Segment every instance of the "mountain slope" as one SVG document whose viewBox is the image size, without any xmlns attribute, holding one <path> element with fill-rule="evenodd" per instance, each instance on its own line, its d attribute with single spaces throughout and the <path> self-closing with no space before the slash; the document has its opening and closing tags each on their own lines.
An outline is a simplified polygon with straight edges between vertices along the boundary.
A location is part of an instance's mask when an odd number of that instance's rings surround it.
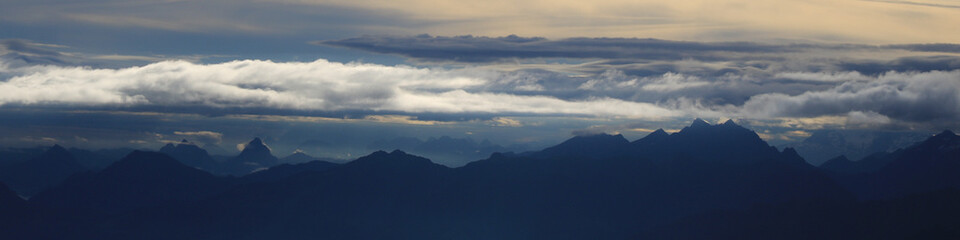
<svg viewBox="0 0 960 240">
<path fill-rule="evenodd" d="M 32 159 L 7 166 L 0 167 L 0 182 L 4 182 L 12 189 L 22 195 L 27 196 L 31 196 L 43 190 L 60 183 L 69 176 L 86 170 L 66 149 L 58 145 L 54 145 L 39 156 Z"/>
<path fill-rule="evenodd" d="M 31 198 L 32 203 L 55 209 L 69 209 L 82 212 L 117 213 L 150 206 L 157 206 L 173 202 L 195 201 L 223 190 L 230 185 L 229 180 L 213 176 L 206 172 L 185 165 L 164 154 L 153 152 L 134 151 L 119 161 L 99 172 L 75 175 L 60 185 Z"/>
</svg>

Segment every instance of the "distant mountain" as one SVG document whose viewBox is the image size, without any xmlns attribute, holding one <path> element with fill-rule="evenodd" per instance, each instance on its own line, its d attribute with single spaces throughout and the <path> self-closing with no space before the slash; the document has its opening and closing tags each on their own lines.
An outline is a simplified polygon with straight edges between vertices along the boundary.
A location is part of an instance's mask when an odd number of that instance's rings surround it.
<svg viewBox="0 0 960 240">
<path fill-rule="evenodd" d="M 285 157 L 279 159 L 280 162 L 287 163 L 304 163 L 318 160 L 319 158 L 308 155 L 306 153 L 299 151 L 297 151 L 292 154 Z"/>
<path fill-rule="evenodd" d="M 618 156 L 623 156 L 627 153 L 627 149 L 630 143 L 623 135 L 598 134 L 590 136 L 576 136 L 555 146 L 544 149 L 531 155 L 537 157 L 543 158 L 562 157 L 597 158 L 608 158 Z"/>
<path fill-rule="evenodd" d="M 837 176 L 838 180 L 862 198 L 867 199 L 886 199 L 900 197 L 911 194 L 933 191 L 948 188 L 960 188 L 960 145 L 960 137 L 949 131 L 945 131 L 913 146 L 888 154 L 873 156 L 875 165 L 886 162 L 875 171 L 864 171 L 858 174 L 850 174 Z"/>
<path fill-rule="evenodd" d="M 24 196 L 31 196 L 47 188 L 51 187 L 60 183 L 69 176 L 86 170 L 66 149 L 58 145 L 54 145 L 39 156 L 29 160 L 6 166 L 0 168 L 0 182 L 4 182 L 13 190 Z"/>
<path fill-rule="evenodd" d="M 244 176 L 239 179 L 242 182 L 259 182 L 278 181 L 288 177 L 307 172 L 322 172 L 340 165 L 340 164 L 324 161 L 315 160 L 312 161 L 294 164 L 283 164 L 274 166 L 266 170 L 258 171 Z"/>
<path fill-rule="evenodd" d="M 510 149 L 493 143 L 488 140 L 477 142 L 472 139 L 466 138 L 455 138 L 447 136 L 442 136 L 438 138 L 432 137 L 424 141 L 417 138 L 409 137 L 400 137 L 388 140 L 382 140 L 374 142 L 368 145 L 368 149 L 373 150 L 388 150 L 399 149 L 430 158 L 438 163 L 453 167 L 458 167 L 470 162 L 488 157 L 491 153 L 518 150 L 520 149 Z"/>
<path fill-rule="evenodd" d="M 223 190 L 230 184 L 227 180 L 183 164 L 165 154 L 153 152 L 135 151 L 100 172 L 92 172 L 73 176 L 59 186 L 43 192 L 30 199 L 31 202 L 51 209 L 70 209 L 74 211 L 102 213 L 116 213 L 174 202 L 195 201 Z"/>
<path fill-rule="evenodd" d="M 914 132 L 897 132 L 881 131 L 859 130 L 821 130 L 819 131 L 814 131 L 811 136 L 799 143 L 788 144 L 781 147 L 791 147 L 797 149 L 798 153 L 813 165 L 819 166 L 829 160 L 842 155 L 851 160 L 856 161 L 878 152 L 892 152 L 898 149 L 907 147 L 914 143 L 921 141 L 930 136 L 930 134 Z"/>
<path fill-rule="evenodd" d="M 27 204 L 48 210 L 39 226 L 54 239 L 887 239 L 951 239 L 959 235 L 955 224 L 960 213 L 959 179 L 960 137 L 947 131 L 905 149 L 856 162 L 839 158 L 820 168 L 808 164 L 793 147 L 777 151 L 754 132 L 729 121 L 715 126 L 699 119 L 673 135 L 660 130 L 632 142 L 619 135 L 576 136 L 553 147 L 526 153 L 494 153 L 486 158 L 454 169 L 399 150 L 375 152 L 342 165 L 319 161 L 260 169 L 240 177 L 218 177 L 183 164 L 163 154 L 137 151 L 102 171 L 75 175 L 64 183 L 32 198 Z M 249 163 L 241 172 L 277 161 L 260 139 L 254 139 L 240 155 L 226 162 Z"/>
<path fill-rule="evenodd" d="M 219 167 L 219 163 L 214 160 L 208 153 L 208 152 L 195 144 L 191 143 L 184 139 L 179 144 L 168 143 L 158 151 L 171 157 L 188 166 L 189 166 L 207 171 L 216 172 Z"/>
<path fill-rule="evenodd" d="M 240 176 L 245 175 L 257 170 L 263 170 L 275 165 L 279 164 L 279 159 L 272 155 L 271 149 L 259 138 L 255 138 L 244 146 L 244 148 L 238 156 L 228 159 L 223 165 L 220 172 L 236 176 Z"/>
<path fill-rule="evenodd" d="M 134 150 L 134 149 L 125 148 L 109 149 L 104 149 L 93 151 L 75 148 L 69 148 L 68 152 L 76 158 L 77 162 L 87 169 L 94 170 L 101 170 L 113 163 L 119 160 Z"/>
<path fill-rule="evenodd" d="M 40 156 L 49 148 L 45 147 L 34 147 L 32 148 L 0 148 L 0 168 L 22 162 Z"/>
<path fill-rule="evenodd" d="M 602 135 L 577 137 L 543 151 L 524 154 L 498 154 L 459 168 L 449 168 L 401 151 L 379 151 L 351 162 L 317 171 L 305 171 L 275 180 L 243 185 L 184 208 L 164 209 L 168 214 L 145 212 L 140 217 L 124 218 L 113 223 L 135 238 L 202 235 L 214 239 L 306 238 L 363 239 L 403 238 L 408 239 L 462 239 L 583 238 L 616 239 L 629 238 L 641 230 L 710 210 L 741 209 L 758 204 L 814 201 L 827 202 L 848 201 L 853 198 L 819 170 L 805 163 L 792 151 L 778 152 L 749 131 L 731 122 L 722 125 L 696 124 L 669 136 L 651 135 L 651 139 L 632 144 L 620 136 Z M 251 174 L 247 177 L 268 173 L 272 169 Z M 145 216 L 166 216 L 158 221 Z M 733 149 L 734 153 L 724 154 L 723 148 Z M 139 233 L 158 233 L 165 234 L 148 236 Z"/>
<path fill-rule="evenodd" d="M 696 119 L 691 125 L 674 134 L 667 135 L 661 130 L 656 131 L 644 138 L 635 141 L 631 143 L 633 150 L 638 157 L 661 161 L 691 161 L 695 162 L 714 161 L 720 161 L 730 164 L 751 164 L 774 160 L 783 160 L 781 152 L 766 143 L 754 132 L 738 125 L 731 120 L 719 125 L 711 125 L 700 119 Z"/>
</svg>

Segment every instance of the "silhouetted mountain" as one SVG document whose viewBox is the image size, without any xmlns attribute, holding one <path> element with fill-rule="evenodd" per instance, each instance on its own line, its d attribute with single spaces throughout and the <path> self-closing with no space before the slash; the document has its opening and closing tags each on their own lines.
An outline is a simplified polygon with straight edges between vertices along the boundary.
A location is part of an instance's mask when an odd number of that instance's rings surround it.
<svg viewBox="0 0 960 240">
<path fill-rule="evenodd" d="M 315 160 L 307 162 L 295 164 L 281 164 L 262 171 L 258 171 L 247 175 L 239 179 L 242 182 L 258 182 L 277 181 L 295 175 L 307 172 L 321 172 L 340 165 L 341 164 Z"/>
<path fill-rule="evenodd" d="M 34 197 L 31 203 L 52 208 L 59 216 L 45 232 L 58 233 L 58 239 L 595 239 L 696 238 L 718 239 L 741 238 L 790 239 L 793 235 L 827 239 L 871 237 L 930 238 L 936 234 L 952 234 L 960 193 L 947 191 L 894 200 L 861 202 L 834 180 L 845 176 L 858 181 L 871 181 L 899 191 L 901 185 L 923 184 L 940 187 L 928 181 L 949 179 L 948 172 L 958 172 L 954 166 L 959 137 L 946 132 L 917 145 L 890 155 L 896 158 L 872 174 L 833 175 L 806 163 L 792 147 L 779 152 L 747 129 L 731 121 L 715 126 L 698 119 L 674 135 L 659 130 L 631 143 L 619 135 L 578 136 L 540 151 L 518 154 L 497 152 L 484 159 L 453 169 L 401 151 L 379 151 L 341 165 L 317 161 L 294 165 L 280 165 L 235 179 L 216 177 L 158 153 L 136 152 L 100 172 L 76 175 L 64 184 Z M 268 148 L 256 138 L 236 160 L 271 154 Z M 843 186 L 864 187 L 863 182 L 846 182 Z M 918 178 L 921 172 L 931 179 Z M 87 211 L 89 215 L 69 214 Z"/>
<path fill-rule="evenodd" d="M 207 171 L 214 172 L 217 170 L 219 164 L 209 155 L 207 151 L 184 139 L 179 144 L 168 143 L 158 151 L 171 157 L 188 166 L 189 166 Z"/>
<path fill-rule="evenodd" d="M 771 160 L 783 160 L 780 152 L 765 142 L 754 132 L 738 125 L 731 120 L 719 125 L 711 125 L 700 119 L 696 119 L 691 125 L 676 133 L 664 136 L 664 132 L 660 131 L 655 132 L 644 138 L 631 143 L 636 155 L 644 158 L 665 161 L 673 161 L 677 160 L 698 162 L 707 161 L 721 161 L 732 164 L 753 164 Z"/>
<path fill-rule="evenodd" d="M 245 175 L 256 170 L 265 169 L 278 164 L 279 163 L 279 159 L 271 154 L 271 149 L 264 144 L 260 138 L 256 138 L 244 146 L 244 148 L 238 156 L 228 159 L 223 166 L 220 171 L 221 172 L 237 176 Z"/>
<path fill-rule="evenodd" d="M 569 157 L 592 158 L 607 158 L 617 156 L 621 156 L 625 154 L 630 142 L 621 135 L 598 134 L 590 136 L 576 136 L 558 145 L 547 148 L 532 155 L 536 157 Z"/>
<path fill-rule="evenodd" d="M 823 163 L 820 168 L 837 175 L 851 175 L 877 171 L 882 168 L 901 155 L 904 151 L 898 150 L 892 153 L 879 152 L 856 161 L 850 160 L 844 156 L 840 156 Z"/>
<path fill-rule="evenodd" d="M 812 132 L 812 135 L 801 142 L 784 145 L 784 147 L 792 147 L 811 164 L 819 166 L 829 160 L 841 155 L 844 155 L 851 160 L 857 161 L 863 158 L 879 152 L 892 152 L 898 149 L 907 147 L 914 143 L 919 142 L 930 136 L 930 134 L 914 132 L 896 132 L 861 130 L 820 130 Z"/>
<path fill-rule="evenodd" d="M 85 168 L 91 170 L 100 170 L 105 168 L 114 162 L 118 161 L 135 149 L 120 148 L 118 149 L 105 149 L 93 151 L 75 148 L 71 148 L 67 150 L 76 158 L 77 162 Z"/>
<path fill-rule="evenodd" d="M 319 158 L 308 155 L 307 154 L 300 151 L 297 151 L 292 154 L 287 156 L 280 159 L 281 162 L 286 163 L 304 163 L 319 160 L 317 159 Z"/>
<path fill-rule="evenodd" d="M 37 157 L 43 154 L 48 148 L 44 147 L 34 147 L 32 148 L 4 148 L 0 149 L 0 168 L 29 160 Z"/>
<path fill-rule="evenodd" d="M 194 201 L 222 190 L 229 184 L 227 180 L 214 176 L 209 173 L 187 166 L 168 156 L 161 153 L 152 152 L 134 151 L 124 158 L 99 172 L 74 175 L 62 184 L 32 197 L 31 202 L 53 209 L 68 209 L 73 211 L 103 213 L 116 213 L 151 206 L 174 202 Z"/>
<path fill-rule="evenodd" d="M 455 138 L 447 136 L 442 136 L 438 138 L 432 137 L 424 141 L 416 138 L 408 137 L 400 137 L 389 140 L 382 140 L 371 143 L 367 147 L 372 150 L 382 150 L 399 149 L 407 151 L 411 153 L 427 157 L 438 163 L 454 167 L 461 166 L 469 162 L 485 158 L 495 152 L 500 152 L 509 151 L 510 149 L 493 143 L 486 139 L 478 143 L 472 139 L 468 138 Z"/>
<path fill-rule="evenodd" d="M 956 227 L 960 219 L 960 191 L 952 188 L 940 191 L 915 195 L 899 199 L 886 201 L 850 202 L 825 204 L 821 203 L 799 203 L 779 205 L 760 205 L 744 210 L 711 212 L 688 218 L 636 236 L 637 239 L 670 239 L 674 240 L 693 239 L 875 239 L 960 239 L 960 228 Z"/>
<path fill-rule="evenodd" d="M 890 162 L 873 172 L 867 172 L 852 176 L 841 176 L 837 178 L 852 191 L 858 194 L 861 198 L 870 199 L 883 199 L 901 197 L 909 194 L 926 192 L 948 188 L 960 188 L 960 163 L 960 137 L 949 131 L 944 131 L 918 144 L 890 154 L 886 156 L 878 156 L 877 162 Z"/>
<path fill-rule="evenodd" d="M 4 183 L 0 182 L 0 238 L 9 239 L 37 239 L 39 222 L 38 213 L 35 209 L 28 205 L 27 201 L 21 198 L 12 190 L 7 187 Z"/>
<path fill-rule="evenodd" d="M 22 195 L 27 196 L 31 196 L 45 189 L 58 184 L 71 175 L 86 170 L 67 150 L 58 145 L 55 145 L 36 158 L 0 168 L 0 182 L 4 182 L 12 189 Z"/>
</svg>

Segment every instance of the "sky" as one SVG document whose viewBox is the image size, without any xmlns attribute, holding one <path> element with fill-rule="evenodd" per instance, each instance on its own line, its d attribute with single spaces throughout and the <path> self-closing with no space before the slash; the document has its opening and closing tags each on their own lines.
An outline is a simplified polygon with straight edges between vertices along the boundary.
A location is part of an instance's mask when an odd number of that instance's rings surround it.
<svg viewBox="0 0 960 240">
<path fill-rule="evenodd" d="M 821 129 L 933 132 L 960 129 L 960 13 L 960 1 L 814 0 L 752 1 L 728 0 L 700 1 L 496 1 L 390 0 L 318 1 L 296 0 L 160 0 L 124 1 L 0 0 L 0 146 L 61 145 L 93 149 L 115 147 L 151 148 L 182 139 L 202 143 L 220 154 L 235 154 L 238 144 L 260 136 L 282 156 L 299 149 L 313 155 L 346 159 L 370 152 L 369 143 L 403 137 L 426 139 L 444 136 L 485 140 L 520 151 L 552 145 L 578 134 L 619 133 L 633 141 L 660 127 L 673 132 L 699 117 L 714 123 L 733 119 L 775 145 L 798 141 Z"/>
</svg>

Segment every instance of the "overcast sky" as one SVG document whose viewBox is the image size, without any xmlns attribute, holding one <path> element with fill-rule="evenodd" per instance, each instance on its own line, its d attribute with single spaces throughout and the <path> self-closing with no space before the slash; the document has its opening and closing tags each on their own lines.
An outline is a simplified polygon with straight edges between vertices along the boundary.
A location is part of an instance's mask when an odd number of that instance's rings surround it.
<svg viewBox="0 0 960 240">
<path fill-rule="evenodd" d="M 235 145 L 259 135 L 284 156 L 310 141 L 337 145 L 307 153 L 345 158 L 366 152 L 369 142 L 405 136 L 421 138 L 448 136 L 484 140 L 522 150 L 555 144 L 576 134 L 621 133 L 634 140 L 658 128 L 677 130 L 699 116 L 712 122 L 734 119 L 774 143 L 797 141 L 820 129 L 862 129 L 933 132 L 960 127 L 960 2 L 941 0 L 905 1 L 868 0 L 702 1 L 425 1 L 183 0 L 118 1 L 0 0 L 0 141 L 0 146 L 64 145 L 89 148 L 122 147 L 152 148 L 183 138 L 236 152 Z"/>
</svg>

